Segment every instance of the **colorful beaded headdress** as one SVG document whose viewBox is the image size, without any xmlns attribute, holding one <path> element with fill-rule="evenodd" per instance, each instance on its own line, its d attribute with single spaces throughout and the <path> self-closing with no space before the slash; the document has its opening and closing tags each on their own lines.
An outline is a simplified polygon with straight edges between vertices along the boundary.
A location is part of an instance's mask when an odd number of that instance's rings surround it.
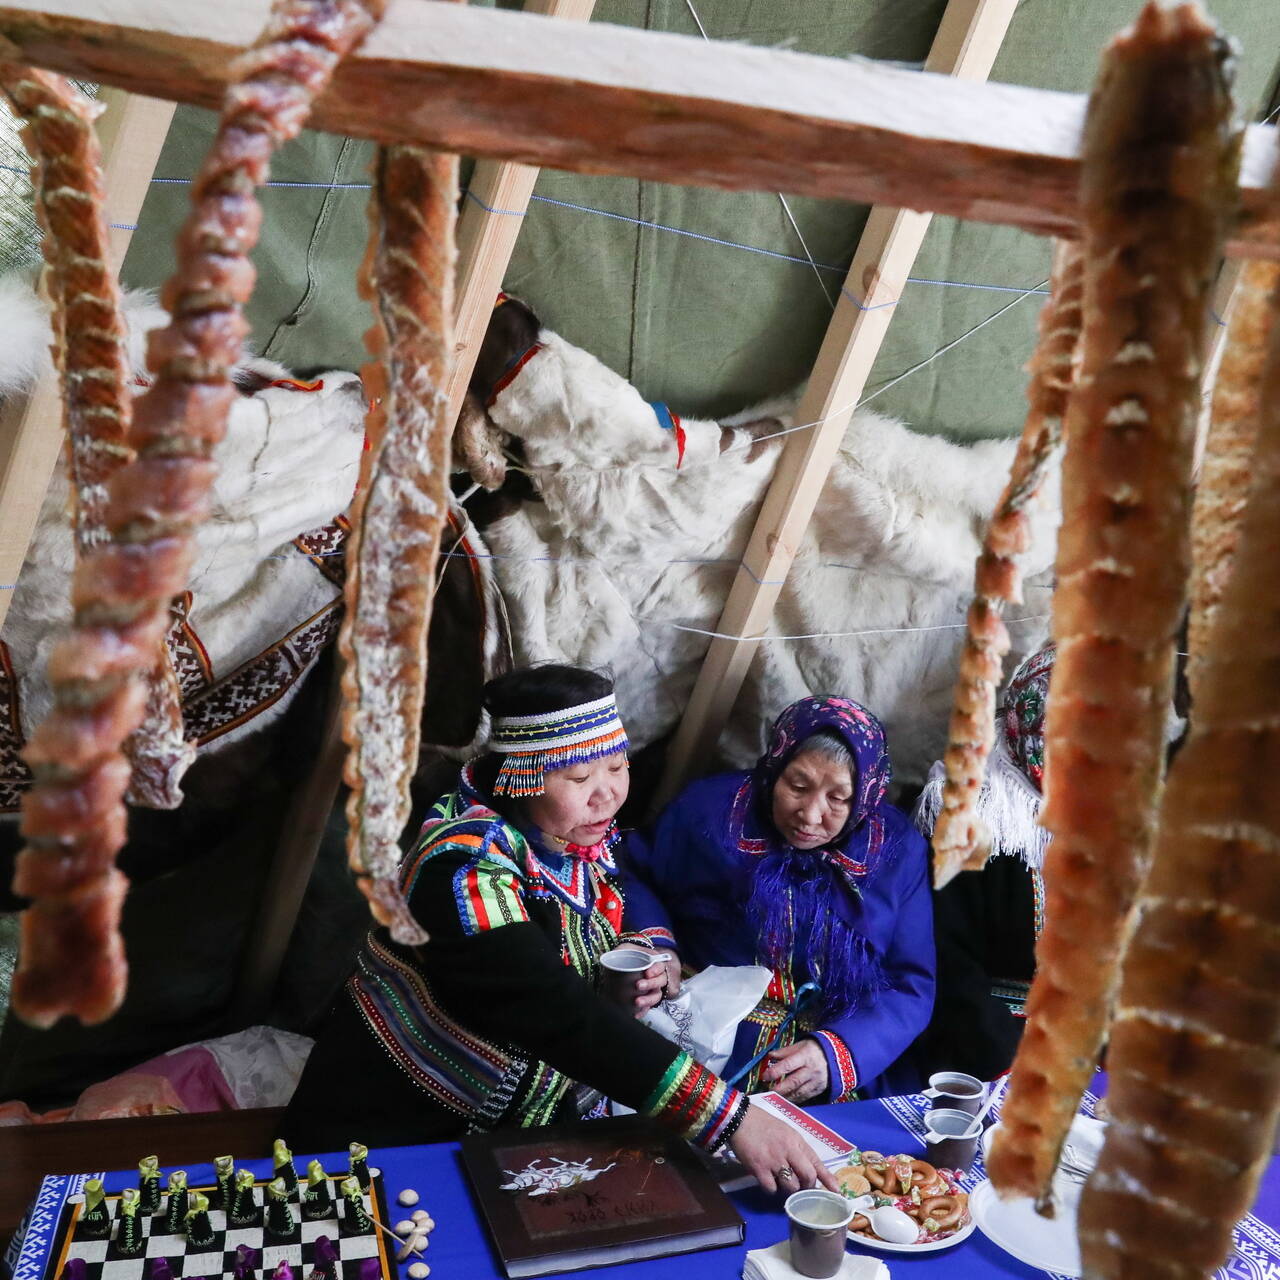
<svg viewBox="0 0 1280 1280">
<path fill-rule="evenodd" d="M 506 756 L 493 786 L 494 796 L 526 797 L 542 794 L 545 789 L 545 773 L 588 762 L 627 750 L 629 743 L 619 716 L 614 695 L 597 700 L 558 711 L 522 716 L 495 718 L 489 745 L 490 750 Z"/>
</svg>

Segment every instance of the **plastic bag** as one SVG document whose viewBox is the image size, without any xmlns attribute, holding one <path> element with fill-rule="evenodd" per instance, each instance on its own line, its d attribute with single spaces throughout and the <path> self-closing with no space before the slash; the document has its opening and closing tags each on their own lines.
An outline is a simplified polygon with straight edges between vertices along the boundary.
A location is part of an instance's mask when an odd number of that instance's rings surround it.
<svg viewBox="0 0 1280 1280">
<path fill-rule="evenodd" d="M 675 999 L 663 1002 L 647 1012 L 641 1020 L 664 1037 L 676 1043 L 698 1061 L 717 1074 L 721 1074 L 732 1052 L 739 1024 L 757 1005 L 769 985 L 773 971 L 763 966 L 709 966 L 683 983 L 680 993 Z"/>
</svg>

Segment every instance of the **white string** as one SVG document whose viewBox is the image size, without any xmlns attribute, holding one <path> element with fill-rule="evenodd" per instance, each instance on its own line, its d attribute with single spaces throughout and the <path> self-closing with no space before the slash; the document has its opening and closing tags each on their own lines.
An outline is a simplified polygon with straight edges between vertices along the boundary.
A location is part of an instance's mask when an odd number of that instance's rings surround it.
<svg viewBox="0 0 1280 1280">
<path fill-rule="evenodd" d="M 931 355 L 903 372 L 858 402 L 858 408 L 867 404 L 909 376 L 938 358 L 1018 304 L 1033 293 L 1037 293 L 1049 280 L 1046 279 L 1033 288 L 1023 292 L 1016 298 L 958 337 L 937 350 Z"/>
<path fill-rule="evenodd" d="M 785 197 L 781 192 L 776 192 L 777 197 L 809 263 L 825 299 L 834 312 L 836 301 L 829 292 L 818 265 L 809 249 L 799 226 Z M 710 42 L 711 38 L 695 8 L 692 0 L 685 0 L 685 4 L 703 39 Z"/>
<path fill-rule="evenodd" d="M 704 629 L 649 616 L 632 614 L 635 621 L 661 625 L 685 632 L 726 640 L 755 642 L 772 641 L 786 642 L 838 638 L 852 638 L 875 635 L 919 633 L 967 629 L 967 623 L 947 624 L 920 627 L 880 628 L 841 632 L 829 632 L 788 635 L 765 634 L 757 636 L 747 636 Z M 1043 620 L 1052 616 L 1047 613 L 1006 619 L 1006 624 L 1012 624 Z"/>
</svg>

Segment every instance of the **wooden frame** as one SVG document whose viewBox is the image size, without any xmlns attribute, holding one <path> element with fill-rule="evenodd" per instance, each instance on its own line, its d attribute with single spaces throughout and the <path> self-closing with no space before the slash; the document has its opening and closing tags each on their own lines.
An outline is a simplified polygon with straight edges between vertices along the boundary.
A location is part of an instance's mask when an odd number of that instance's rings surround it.
<svg viewBox="0 0 1280 1280">
<path fill-rule="evenodd" d="M 541 16 L 419 0 L 391 0 L 383 20 L 363 47 L 339 67 L 311 122 L 315 127 L 381 141 L 417 141 L 465 154 L 689 184 L 776 191 L 917 209 L 1070 237 L 1075 234 L 1078 148 L 1085 107 L 1084 96 L 966 80 L 926 72 L 591 23 L 565 28 Z M 184 0 L 45 0 L 34 8 L 0 4 L 0 54 L 91 80 L 206 107 L 217 107 L 231 61 L 262 27 L 270 0 L 226 0 L 199 6 Z M 1274 227 L 1267 227 L 1265 190 L 1277 155 L 1276 128 L 1253 125 L 1247 139 L 1241 182 L 1241 215 L 1230 250 L 1240 256 L 1280 256 Z"/>
<path fill-rule="evenodd" d="M 672 797 L 694 766 L 712 753 L 739 693 L 760 640 L 769 625 L 778 598 L 895 311 L 888 303 L 900 297 L 931 220 L 930 214 L 878 206 L 871 209 L 807 387 L 795 411 L 796 422 L 821 424 L 788 438 L 733 583 L 670 750 L 655 800 L 659 806 Z M 926 69 L 962 78 L 981 79 L 989 74 L 1016 9 L 1018 0 L 949 0 L 926 62 Z"/>
</svg>

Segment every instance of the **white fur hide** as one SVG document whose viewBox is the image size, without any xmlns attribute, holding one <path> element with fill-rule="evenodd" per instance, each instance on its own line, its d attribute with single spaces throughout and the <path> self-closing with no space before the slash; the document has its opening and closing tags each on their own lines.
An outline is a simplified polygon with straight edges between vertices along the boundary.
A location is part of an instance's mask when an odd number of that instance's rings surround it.
<svg viewBox="0 0 1280 1280">
<path fill-rule="evenodd" d="M 235 401 L 226 437 L 214 453 L 219 465 L 210 518 L 198 532 L 198 551 L 189 584 L 191 600 L 183 633 L 171 632 L 170 655 L 183 690 L 185 734 L 191 745 L 225 746 L 283 712 L 324 644 L 335 633 L 342 591 L 293 540 L 329 525 L 349 504 L 356 481 L 363 439 L 364 406 L 360 381 L 354 373 L 325 373 L 322 388 L 310 392 L 271 386 Z M 50 650 L 70 619 L 70 576 L 74 562 L 65 467 L 58 464 L 0 637 L 12 663 L 19 722 L 0 746 L 0 811 L 14 809 L 19 788 L 12 747 L 27 737 L 51 704 L 45 671 Z M 29 287 L 0 282 L 0 322 L 7 336 L 25 334 L 22 345 L 9 340 L 0 352 L 0 388 L 19 389 L 48 364 L 49 326 Z M 147 295 L 133 294 L 126 301 L 135 371 L 141 374 L 143 333 L 168 319 Z M 288 371 L 275 363 L 247 357 L 244 365 L 268 379 L 288 378 Z M 171 793 L 194 754 L 193 748 L 169 764 Z M 335 529 L 328 540 L 336 549 L 343 536 Z"/>
<path fill-rule="evenodd" d="M 721 423 L 685 420 L 688 448 L 678 471 L 676 442 L 637 391 L 589 354 L 543 330 L 543 346 L 489 409 L 495 424 L 523 442 L 530 473 L 545 504 L 529 503 L 485 531 L 509 610 L 518 661 L 558 660 L 613 668 L 631 742 L 644 746 L 677 724 L 710 640 L 670 624 L 713 631 L 784 441 L 755 444 L 742 424 L 780 409 L 763 405 L 726 422 L 737 425 L 734 444 L 721 454 Z M 884 719 L 899 780 L 919 783 L 942 747 L 980 535 L 1008 475 L 1014 440 L 960 446 L 918 433 L 871 411 L 855 413 L 777 606 L 770 632 L 782 636 L 861 631 L 874 634 L 761 643 L 721 744 L 723 757 L 740 766 L 756 758 L 771 719 L 790 702 L 810 692 L 849 695 Z M 1009 611 L 1014 663 L 1045 635 L 1049 593 L 1043 579 L 1051 564 L 1058 511 L 1055 491 L 1035 512 L 1026 607 Z M 704 773 L 721 762 L 707 759 L 694 767 Z"/>
</svg>

